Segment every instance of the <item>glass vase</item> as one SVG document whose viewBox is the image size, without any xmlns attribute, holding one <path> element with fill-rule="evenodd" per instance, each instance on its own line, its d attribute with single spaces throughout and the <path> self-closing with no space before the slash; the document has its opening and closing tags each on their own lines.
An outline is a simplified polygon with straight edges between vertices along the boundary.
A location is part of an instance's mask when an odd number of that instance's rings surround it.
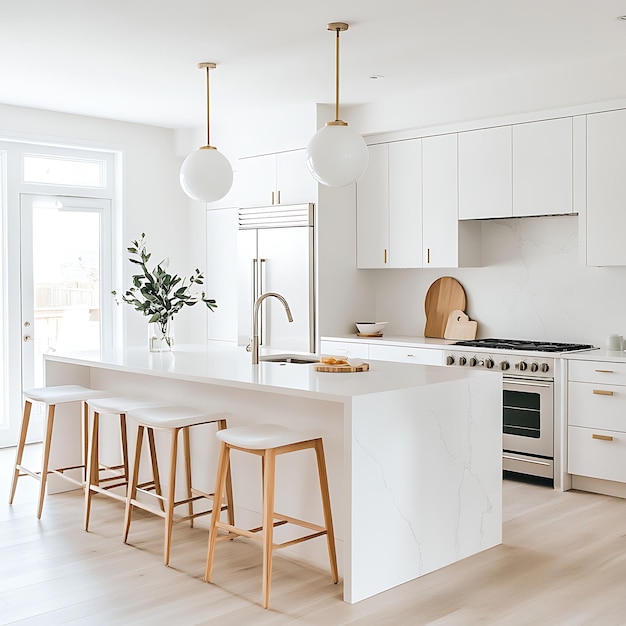
<svg viewBox="0 0 626 626">
<path fill-rule="evenodd" d="M 149 324 L 149 350 L 152 352 L 167 352 L 172 350 L 174 345 L 174 337 L 172 327 L 172 320 L 170 319 L 164 324 L 154 322 Z"/>
</svg>

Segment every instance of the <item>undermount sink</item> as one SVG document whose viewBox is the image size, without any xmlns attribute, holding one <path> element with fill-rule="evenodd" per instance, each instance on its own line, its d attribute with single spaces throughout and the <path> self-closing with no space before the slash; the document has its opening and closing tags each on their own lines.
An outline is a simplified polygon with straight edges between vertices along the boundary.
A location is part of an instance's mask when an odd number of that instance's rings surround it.
<svg viewBox="0 0 626 626">
<path fill-rule="evenodd" d="M 259 361 L 278 363 L 304 364 L 318 363 L 320 359 L 314 355 L 309 356 L 293 354 L 278 354 L 276 355 L 267 355 L 259 357 Z"/>
</svg>

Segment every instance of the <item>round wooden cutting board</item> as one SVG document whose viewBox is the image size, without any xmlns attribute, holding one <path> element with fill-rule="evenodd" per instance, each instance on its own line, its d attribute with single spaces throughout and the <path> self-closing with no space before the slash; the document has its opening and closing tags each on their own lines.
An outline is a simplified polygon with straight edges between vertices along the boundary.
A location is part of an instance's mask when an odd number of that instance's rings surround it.
<svg viewBox="0 0 626 626">
<path fill-rule="evenodd" d="M 455 310 L 465 311 L 466 305 L 466 294 L 461 284 L 452 277 L 446 276 L 438 279 L 432 283 L 427 292 L 425 299 L 425 306 L 426 322 L 424 332 L 424 337 L 439 338 L 444 338 L 445 331 L 450 313 Z"/>
</svg>

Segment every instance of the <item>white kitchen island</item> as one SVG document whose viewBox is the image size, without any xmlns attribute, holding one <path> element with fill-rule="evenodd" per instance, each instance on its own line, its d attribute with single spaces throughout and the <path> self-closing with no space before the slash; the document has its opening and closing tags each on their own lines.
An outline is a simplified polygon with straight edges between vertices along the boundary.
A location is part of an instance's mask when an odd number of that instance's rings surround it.
<svg viewBox="0 0 626 626">
<path fill-rule="evenodd" d="M 232 413 L 229 426 L 273 422 L 323 436 L 326 454 L 340 570 L 346 602 L 353 603 L 501 543 L 502 535 L 501 490 L 501 378 L 492 374 L 457 369 L 372 361 L 368 373 L 317 373 L 310 364 L 251 363 L 251 356 L 241 347 L 212 345 L 177 347 L 173 353 L 149 353 L 145 347 L 108 354 L 46 355 L 46 385 L 81 384 L 119 394 L 148 395 L 160 400 Z M 276 511 L 321 523 L 321 509 L 313 455 L 297 454 L 278 458 Z M 233 456 L 233 480 L 237 521 L 257 525 L 260 519 L 260 467 L 250 455 Z M 197 430 L 192 441 L 193 470 L 200 487 L 212 491 L 216 462 L 217 445 L 213 427 L 207 427 L 206 436 Z M 65 420 L 56 420 L 55 443 L 52 461 L 80 456 L 79 431 Z M 303 559 L 328 570 L 324 538 L 285 549 L 278 554 Z M 220 566 L 217 552 L 213 579 L 219 582 Z"/>
</svg>

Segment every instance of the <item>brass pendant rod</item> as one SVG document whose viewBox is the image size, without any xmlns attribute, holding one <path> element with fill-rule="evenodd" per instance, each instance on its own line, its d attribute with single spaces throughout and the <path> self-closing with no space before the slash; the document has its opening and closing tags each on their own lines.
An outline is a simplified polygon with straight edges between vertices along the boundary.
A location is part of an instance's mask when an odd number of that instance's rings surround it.
<svg viewBox="0 0 626 626">
<path fill-rule="evenodd" d="M 336 44 L 335 48 L 336 56 L 336 64 L 335 70 L 336 70 L 335 93 L 335 121 L 340 121 L 339 114 L 339 62 L 340 40 L 340 31 L 338 28 L 336 31 Z"/>
<path fill-rule="evenodd" d="M 198 69 L 206 69 L 206 91 L 207 113 L 207 146 L 204 148 L 211 148 L 210 141 L 210 83 L 209 74 L 210 70 L 216 68 L 216 64 L 212 62 L 203 62 L 198 64 Z"/>
<path fill-rule="evenodd" d="M 207 116 L 207 146 L 210 146 L 210 87 L 209 76 L 210 68 L 207 64 L 206 71 L 206 82 Z"/>
</svg>

